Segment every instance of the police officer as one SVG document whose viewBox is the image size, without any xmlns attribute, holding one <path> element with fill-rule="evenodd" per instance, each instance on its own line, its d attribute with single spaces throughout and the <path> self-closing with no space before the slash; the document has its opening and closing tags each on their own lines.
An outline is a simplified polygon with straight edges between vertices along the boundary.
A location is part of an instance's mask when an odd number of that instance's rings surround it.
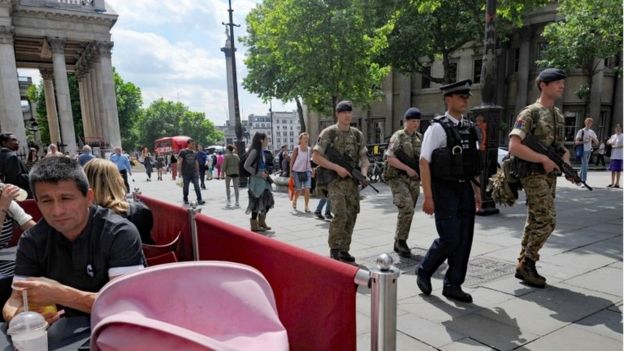
<svg viewBox="0 0 624 351">
<path fill-rule="evenodd" d="M 394 245 L 394 250 L 399 256 L 407 258 L 411 257 L 411 251 L 406 241 L 407 241 L 414 213 L 414 208 L 420 192 L 420 176 L 414 166 L 418 166 L 422 138 L 422 134 L 418 132 L 421 114 L 419 109 L 411 106 L 404 114 L 404 128 L 395 132 L 391 138 L 388 148 L 385 153 L 386 161 L 386 167 L 383 175 L 390 186 L 392 192 L 394 205 L 398 207 L 398 214 Z M 402 161 L 411 163 L 411 167 Z"/>
<path fill-rule="evenodd" d="M 556 100 L 563 96 L 565 73 L 559 69 L 549 68 L 539 73 L 536 82 L 541 95 L 535 103 L 526 107 L 520 112 L 510 133 L 509 152 L 515 157 L 528 162 L 516 169 L 527 198 L 528 214 L 523 234 L 520 253 L 516 270 L 515 277 L 532 286 L 541 288 L 545 287 L 546 279 L 537 272 L 535 262 L 539 260 L 539 251 L 555 228 L 556 220 L 555 206 L 554 201 L 556 185 L 556 174 L 552 171 L 560 171 L 555 163 L 546 156 L 536 152 L 521 143 L 527 135 L 532 135 L 546 147 L 552 146 L 561 153 L 565 162 L 569 164 L 570 156 L 567 149 L 563 147 L 564 137 L 564 117 L 558 108 L 554 106 Z"/>
<path fill-rule="evenodd" d="M 417 286 L 426 295 L 431 294 L 431 277 L 442 263 L 447 259 L 449 267 L 444 277 L 443 294 L 448 298 L 467 303 L 472 302 L 472 296 L 460 289 L 465 278 L 474 230 L 475 209 L 481 205 L 480 193 L 476 179 L 480 173 L 480 159 L 478 153 L 478 139 L 474 124 L 462 115 L 467 109 L 471 83 L 470 79 L 440 87 L 447 109 L 445 115 L 436 117 L 424 135 L 420 157 L 420 167 L 424 196 L 423 211 L 430 215 L 435 213 L 435 222 L 439 237 L 432 244 L 423 260 L 417 268 Z"/>
<path fill-rule="evenodd" d="M 328 160 L 325 155 L 328 148 L 333 148 L 340 154 L 345 156 L 353 162 L 352 167 L 360 167 L 362 174 L 367 174 L 369 164 L 366 146 L 362 132 L 355 128 L 350 126 L 352 119 L 352 103 L 348 101 L 342 101 L 337 104 L 335 109 L 337 120 L 337 124 L 327 127 L 320 133 L 317 143 L 313 149 L 313 161 L 326 170 L 335 172 L 335 178 L 327 184 L 328 197 L 331 202 L 334 218 L 330 224 L 328 241 L 330 249 L 330 257 L 344 262 L 354 262 L 355 258 L 349 254 L 351 239 L 357 216 L 360 210 L 358 185 L 345 168 Z"/>
</svg>

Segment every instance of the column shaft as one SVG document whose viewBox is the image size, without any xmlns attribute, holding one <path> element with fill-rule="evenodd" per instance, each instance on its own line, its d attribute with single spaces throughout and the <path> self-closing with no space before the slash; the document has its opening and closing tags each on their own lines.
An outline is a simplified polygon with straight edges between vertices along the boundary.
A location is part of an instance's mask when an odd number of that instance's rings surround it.
<svg viewBox="0 0 624 351">
<path fill-rule="evenodd" d="M 515 107 L 514 119 L 518 114 L 527 104 L 529 73 L 529 66 L 530 62 L 529 58 L 530 50 L 530 32 L 529 28 L 521 28 L 521 39 L 518 68 L 517 77 L 517 95 Z"/>
<path fill-rule="evenodd" d="M 103 108 L 105 112 L 105 117 L 107 121 L 107 136 L 112 147 L 121 147 L 121 140 L 115 88 L 114 84 L 111 57 L 112 42 L 102 42 L 97 45 L 100 58 L 100 63 L 99 67 L 100 71 L 101 84 L 103 100 Z"/>
<path fill-rule="evenodd" d="M 71 103 L 64 52 L 64 40 L 56 38 L 52 38 L 48 40 L 53 53 L 53 58 L 54 78 L 57 95 L 57 104 L 60 122 L 62 143 L 64 143 L 63 152 L 67 152 L 71 155 L 76 154 L 77 150 L 75 135 L 75 130 L 73 120 L 73 114 L 71 108 Z"/>
<path fill-rule="evenodd" d="M 1 132 L 10 132 L 14 134 L 20 142 L 20 153 L 26 153 L 28 148 L 25 131 L 23 114 L 21 108 L 17 68 L 15 58 L 13 42 L 13 27 L 1 25 L 0 29 L 0 126 Z"/>
<path fill-rule="evenodd" d="M 46 107 L 46 111 L 48 123 L 48 127 L 50 136 L 50 142 L 58 145 L 61 141 L 60 130 L 57 112 L 56 102 L 53 78 L 53 74 L 52 70 L 40 70 L 42 77 L 44 81 L 44 88 Z"/>
</svg>

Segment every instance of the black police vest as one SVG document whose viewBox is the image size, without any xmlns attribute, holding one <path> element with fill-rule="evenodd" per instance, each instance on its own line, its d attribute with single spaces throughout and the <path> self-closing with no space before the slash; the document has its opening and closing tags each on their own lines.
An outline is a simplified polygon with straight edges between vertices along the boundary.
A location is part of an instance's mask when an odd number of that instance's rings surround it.
<svg viewBox="0 0 624 351">
<path fill-rule="evenodd" d="M 469 180 L 480 174 L 481 168 L 481 159 L 476 146 L 478 140 L 476 128 L 472 122 L 464 120 L 460 124 L 456 126 L 445 116 L 434 118 L 432 122 L 441 124 L 445 131 L 447 138 L 447 146 L 434 150 L 432 154 L 431 165 L 431 175 L 433 180 L 456 181 L 464 180 Z"/>
</svg>

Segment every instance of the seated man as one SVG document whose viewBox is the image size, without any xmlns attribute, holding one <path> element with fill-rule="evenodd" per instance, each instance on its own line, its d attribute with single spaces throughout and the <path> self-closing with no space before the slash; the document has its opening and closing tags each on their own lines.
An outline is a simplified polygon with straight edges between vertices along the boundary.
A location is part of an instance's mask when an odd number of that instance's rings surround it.
<svg viewBox="0 0 624 351">
<path fill-rule="evenodd" d="M 27 290 L 29 306 L 41 312 L 49 323 L 57 321 L 65 311 L 65 316 L 76 316 L 89 314 L 99 291 L 108 281 L 120 275 L 143 269 L 145 264 L 139 234 L 135 226 L 110 210 L 93 204 L 94 196 L 84 171 L 77 161 L 63 157 L 53 157 L 40 160 L 30 172 L 29 181 L 36 202 L 43 216 L 42 220 L 23 234 L 18 243 L 13 293 L 2 309 L 6 322 L 23 310 L 21 290 Z M 57 305 L 59 312 L 52 312 L 42 307 Z"/>
</svg>

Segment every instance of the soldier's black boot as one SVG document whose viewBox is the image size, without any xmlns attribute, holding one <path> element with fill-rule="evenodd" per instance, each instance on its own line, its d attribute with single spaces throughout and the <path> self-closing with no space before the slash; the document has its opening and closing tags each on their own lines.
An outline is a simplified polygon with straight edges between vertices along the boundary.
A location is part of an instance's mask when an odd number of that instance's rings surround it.
<svg viewBox="0 0 624 351">
<path fill-rule="evenodd" d="M 540 276 L 537 272 L 534 261 L 526 257 L 518 262 L 516 270 L 515 277 L 522 280 L 527 284 L 534 287 L 541 288 L 545 288 L 546 281 L 544 277 Z"/>
<path fill-rule="evenodd" d="M 395 240 L 394 245 L 394 251 L 397 252 L 400 257 L 409 258 L 411 257 L 411 251 L 406 242 L 406 240 L 404 240 L 398 239 L 400 240 Z"/>
<path fill-rule="evenodd" d="M 330 249 L 330 258 L 337 260 L 341 260 L 339 258 L 340 249 Z"/>
</svg>

